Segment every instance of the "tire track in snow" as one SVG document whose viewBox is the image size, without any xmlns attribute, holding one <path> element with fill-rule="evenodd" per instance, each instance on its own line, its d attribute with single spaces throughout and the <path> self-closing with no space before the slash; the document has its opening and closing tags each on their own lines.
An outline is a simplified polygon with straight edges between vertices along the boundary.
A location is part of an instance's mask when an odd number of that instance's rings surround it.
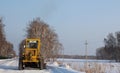
<svg viewBox="0 0 120 73">
<path fill-rule="evenodd" d="M 15 61 L 12 60 L 4 64 L 3 65 L 7 66 L 11 66 Z"/>
<path fill-rule="evenodd" d="M 0 73 L 51 73 L 47 70 L 18 70 L 18 59 L 16 58 L 17 59 L 4 60 L 0 60 Z"/>
<path fill-rule="evenodd" d="M 61 71 L 55 67 L 49 66 L 48 65 L 48 69 L 50 69 L 51 73 L 65 73 Z"/>
<path fill-rule="evenodd" d="M 77 72 L 69 70 L 65 68 L 58 67 L 54 66 L 47 66 L 47 69 L 45 70 L 18 70 L 18 59 L 16 58 L 17 59 L 13 59 L 0 61 L 0 64 L 3 64 L 1 65 L 0 66 L 0 73 L 80 73 L 82 72 Z"/>
<path fill-rule="evenodd" d="M 0 60 L 0 65 L 3 65 L 10 61 L 12 61 L 12 59 L 3 59 L 5 60 Z"/>
<path fill-rule="evenodd" d="M 50 69 L 51 73 L 81 73 L 83 72 L 74 71 L 66 69 L 61 67 L 49 66 L 48 65 L 48 69 Z"/>
<path fill-rule="evenodd" d="M 3 60 L 4 62 L 0 65 L 0 69 L 6 69 L 13 70 L 17 70 L 18 69 L 16 63 L 17 63 L 17 59 L 12 59 L 8 60 Z"/>
</svg>

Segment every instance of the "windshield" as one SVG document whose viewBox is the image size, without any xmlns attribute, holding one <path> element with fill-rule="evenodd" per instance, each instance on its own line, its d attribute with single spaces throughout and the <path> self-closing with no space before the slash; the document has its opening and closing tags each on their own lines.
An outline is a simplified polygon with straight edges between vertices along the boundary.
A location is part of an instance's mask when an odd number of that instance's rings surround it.
<svg viewBox="0 0 120 73">
<path fill-rule="evenodd" d="M 37 48 L 38 46 L 38 42 L 34 41 L 30 41 L 26 42 L 28 43 L 27 47 L 30 48 Z"/>
</svg>

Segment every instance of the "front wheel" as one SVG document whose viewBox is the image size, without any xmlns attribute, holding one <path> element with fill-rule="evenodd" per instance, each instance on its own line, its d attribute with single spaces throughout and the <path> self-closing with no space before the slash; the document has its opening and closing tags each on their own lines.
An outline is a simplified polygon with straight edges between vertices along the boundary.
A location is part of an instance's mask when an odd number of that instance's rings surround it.
<svg viewBox="0 0 120 73">
<path fill-rule="evenodd" d="M 19 70 L 23 70 L 23 64 L 22 60 L 19 60 Z"/>
<path fill-rule="evenodd" d="M 42 69 L 46 69 L 46 62 L 45 64 L 43 59 L 42 58 L 39 62 L 39 67 L 42 71 Z"/>
<path fill-rule="evenodd" d="M 43 63 L 41 61 L 37 64 L 39 64 L 39 69 L 42 70 L 43 68 Z"/>
</svg>

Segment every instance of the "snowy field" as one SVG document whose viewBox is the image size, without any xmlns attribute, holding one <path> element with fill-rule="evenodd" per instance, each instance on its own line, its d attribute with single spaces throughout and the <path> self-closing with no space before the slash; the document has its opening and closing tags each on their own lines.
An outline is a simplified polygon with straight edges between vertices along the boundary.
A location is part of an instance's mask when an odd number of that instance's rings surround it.
<svg viewBox="0 0 120 73">
<path fill-rule="evenodd" d="M 86 73 L 120 73 L 120 63 L 116 63 L 115 61 L 105 60 L 86 60 L 88 61 L 81 59 L 58 59 L 59 62 L 62 62 L 68 65 L 72 68 L 79 71 L 87 72 L 85 71 L 87 66 L 87 71 L 90 71 Z"/>
<path fill-rule="evenodd" d="M 48 65 L 47 64 L 47 69 L 45 70 L 18 70 L 18 59 L 16 58 L 12 59 L 6 59 L 0 60 L 0 73 L 86 73 L 84 72 L 76 71 L 72 69 L 64 67 L 58 67 L 60 66 L 56 64 L 58 63 L 52 63 Z"/>
</svg>

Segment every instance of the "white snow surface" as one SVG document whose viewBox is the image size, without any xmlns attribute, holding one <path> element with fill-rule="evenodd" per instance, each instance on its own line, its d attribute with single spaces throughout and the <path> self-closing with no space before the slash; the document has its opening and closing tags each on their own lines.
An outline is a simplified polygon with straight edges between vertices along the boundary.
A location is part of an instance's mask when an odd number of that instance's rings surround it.
<svg viewBox="0 0 120 73">
<path fill-rule="evenodd" d="M 59 61 L 62 61 L 62 64 L 59 64 L 59 62 L 47 63 L 47 69 L 41 70 L 36 69 L 28 70 L 29 69 L 22 70 L 18 70 L 18 58 L 14 58 L 12 59 L 3 59 L 1 60 L 0 58 L 0 73 L 86 73 L 84 72 L 79 72 L 82 70 L 79 70 L 80 69 L 84 68 L 86 60 L 85 62 L 85 60 L 77 59 L 65 59 L 63 60 L 59 59 Z M 94 67 L 96 65 L 101 66 L 101 70 L 105 71 L 103 72 L 106 73 L 120 73 L 120 63 L 117 63 L 106 60 L 102 61 L 104 60 L 88 60 L 88 67 Z M 73 69 L 74 66 L 76 68 L 76 70 L 74 70 Z M 76 72 L 77 69 L 78 67 L 78 72 L 77 70 Z"/>
<path fill-rule="evenodd" d="M 112 60 L 94 60 L 96 59 L 92 60 L 87 60 L 87 61 L 84 59 L 59 59 L 57 60 L 66 64 L 69 64 L 71 68 L 75 69 L 79 71 L 82 71 L 79 69 L 85 69 L 86 63 L 87 63 L 88 70 L 89 69 L 94 69 L 92 68 L 97 69 L 98 67 L 100 71 L 104 71 L 99 73 L 120 73 L 120 63 L 118 62 L 113 61 L 115 60 L 110 61 Z"/>
<path fill-rule="evenodd" d="M 18 70 L 18 58 L 14 58 L 12 59 L 4 59 L 0 60 L 0 73 L 86 73 L 84 72 L 79 72 L 69 68 L 69 69 L 64 67 L 60 67 L 56 64 L 58 63 L 49 64 L 47 67 L 47 69 L 43 70 Z"/>
</svg>

